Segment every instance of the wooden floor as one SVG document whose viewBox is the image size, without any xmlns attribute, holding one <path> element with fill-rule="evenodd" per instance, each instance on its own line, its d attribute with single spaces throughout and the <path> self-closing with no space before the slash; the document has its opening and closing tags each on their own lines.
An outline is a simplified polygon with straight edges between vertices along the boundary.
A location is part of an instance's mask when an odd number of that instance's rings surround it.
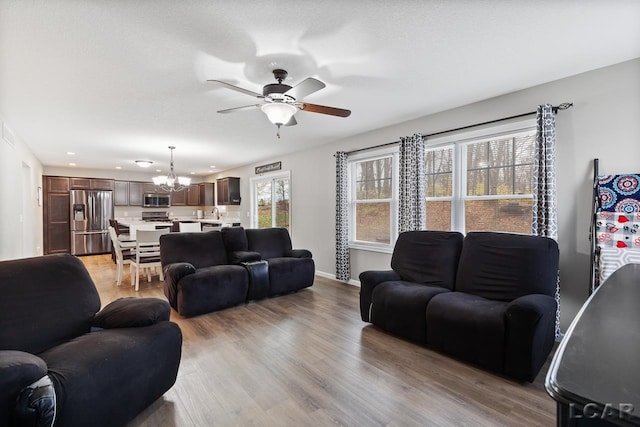
<svg viewBox="0 0 640 427">
<path fill-rule="evenodd" d="M 549 361 L 533 384 L 520 384 L 492 374 L 390 335 L 359 320 L 359 288 L 317 276 L 314 286 L 300 292 L 187 319 L 172 311 L 172 320 L 180 325 L 184 336 L 182 360 L 176 384 L 167 393 L 136 418 L 129 426 L 437 426 L 555 425 L 555 404 L 545 391 L 543 385 Z M 151 296 L 164 298 L 161 282 L 156 278 L 150 283 L 141 279 L 140 292 L 134 292 L 126 275 L 122 287 L 114 286 L 115 267 L 108 255 L 82 257 L 97 285 L 103 305 L 121 296 Z"/>
</svg>

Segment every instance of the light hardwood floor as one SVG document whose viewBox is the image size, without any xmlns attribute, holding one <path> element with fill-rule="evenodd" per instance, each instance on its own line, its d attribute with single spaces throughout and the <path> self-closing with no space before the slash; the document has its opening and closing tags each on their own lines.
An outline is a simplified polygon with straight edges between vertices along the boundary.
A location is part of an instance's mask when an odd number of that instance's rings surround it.
<svg viewBox="0 0 640 427">
<path fill-rule="evenodd" d="M 192 318 L 184 318 L 172 311 L 171 319 L 179 324 L 183 333 L 183 355 L 176 384 L 167 393 L 131 422 L 129 426 L 438 426 L 555 425 L 555 403 L 545 392 L 543 384 L 549 361 L 533 383 L 520 384 L 487 372 L 390 335 L 359 320 L 359 288 L 317 276 L 314 286 L 300 292 L 236 307 Z M 98 287 L 103 306 L 117 298 L 127 296 L 164 298 L 161 282 L 155 277 L 151 284 L 141 277 L 140 292 L 134 292 L 127 274 L 121 287 L 115 287 L 115 267 L 108 255 L 81 257 Z"/>
</svg>

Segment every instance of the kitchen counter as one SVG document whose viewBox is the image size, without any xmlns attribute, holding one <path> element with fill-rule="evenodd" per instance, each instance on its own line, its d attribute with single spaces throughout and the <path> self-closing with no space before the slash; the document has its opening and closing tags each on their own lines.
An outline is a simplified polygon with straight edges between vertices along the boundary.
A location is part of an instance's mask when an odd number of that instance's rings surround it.
<svg viewBox="0 0 640 427">
<path fill-rule="evenodd" d="M 158 227 L 172 227 L 175 222 L 185 221 L 194 222 L 200 222 L 205 229 L 217 229 L 241 224 L 238 218 L 224 218 L 222 219 L 206 218 L 199 219 L 191 217 L 177 217 L 167 221 L 145 221 L 140 218 L 130 217 L 126 217 L 122 218 L 117 218 L 117 221 L 124 226 L 129 227 L 129 232 L 131 239 L 135 240 L 137 230 L 154 230 Z"/>
</svg>

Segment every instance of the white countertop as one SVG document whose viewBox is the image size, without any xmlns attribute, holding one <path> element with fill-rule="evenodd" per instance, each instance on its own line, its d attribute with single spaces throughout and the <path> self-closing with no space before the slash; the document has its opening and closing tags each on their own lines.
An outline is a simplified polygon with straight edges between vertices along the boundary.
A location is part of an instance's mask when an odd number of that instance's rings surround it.
<svg viewBox="0 0 640 427">
<path fill-rule="evenodd" d="M 168 221 L 154 221 L 152 222 L 148 221 L 144 221 L 138 217 L 123 217 L 121 218 L 115 218 L 119 223 L 126 226 L 139 225 L 149 224 L 156 225 L 172 225 L 173 221 L 194 221 L 202 223 L 213 224 L 219 224 L 242 223 L 238 218 L 224 218 L 218 219 L 212 218 L 207 218 L 207 217 L 200 219 L 193 217 L 177 217 L 173 218 Z"/>
</svg>

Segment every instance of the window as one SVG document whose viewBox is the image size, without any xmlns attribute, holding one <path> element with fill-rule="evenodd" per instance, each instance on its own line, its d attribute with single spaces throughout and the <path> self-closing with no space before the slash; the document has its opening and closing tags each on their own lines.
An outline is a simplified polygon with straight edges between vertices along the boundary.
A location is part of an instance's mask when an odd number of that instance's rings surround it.
<svg viewBox="0 0 640 427">
<path fill-rule="evenodd" d="M 476 231 L 500 231 L 527 234 L 531 234 L 532 210 L 532 184 L 535 142 L 535 129 L 530 128 L 523 130 L 516 130 L 462 140 L 445 142 L 426 150 L 426 194 L 427 230 L 454 230 L 463 232 Z"/>
<path fill-rule="evenodd" d="M 290 229 L 290 174 L 287 172 L 251 179 L 251 184 L 252 200 L 251 204 L 252 214 L 252 228 L 282 227 Z"/>
<path fill-rule="evenodd" d="M 396 238 L 397 230 L 396 214 L 397 210 L 397 149 L 380 153 L 362 158 L 349 159 L 350 202 L 350 247 L 369 249 L 387 252 L 391 251 Z"/>
</svg>

